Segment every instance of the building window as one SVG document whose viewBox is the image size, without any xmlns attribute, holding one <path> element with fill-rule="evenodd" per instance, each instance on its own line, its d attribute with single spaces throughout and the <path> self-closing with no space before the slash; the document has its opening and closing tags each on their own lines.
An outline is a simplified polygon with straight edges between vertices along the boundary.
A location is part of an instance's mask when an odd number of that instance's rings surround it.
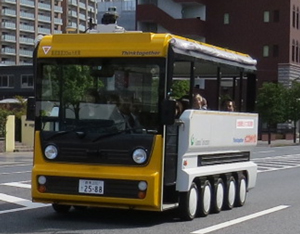
<svg viewBox="0 0 300 234">
<path fill-rule="evenodd" d="M 273 21 L 275 22 L 279 22 L 279 17 L 280 19 L 279 14 L 279 10 L 275 10 L 273 13 Z"/>
<path fill-rule="evenodd" d="M 21 88 L 33 88 L 33 75 L 21 75 Z"/>
<path fill-rule="evenodd" d="M 295 40 L 293 40 L 292 45 L 292 62 L 296 61 L 295 60 Z"/>
<path fill-rule="evenodd" d="M 278 57 L 279 55 L 279 46 L 277 45 L 273 45 L 273 57 Z"/>
<path fill-rule="evenodd" d="M 12 75 L 1 75 L 0 78 L 0 88 L 14 88 L 14 76 Z"/>
<path fill-rule="evenodd" d="M 297 8 L 296 17 L 296 28 L 299 29 L 299 8 Z"/>
<path fill-rule="evenodd" d="M 270 50 L 268 45 L 265 45 L 263 48 L 263 57 L 269 57 L 269 50 Z"/>
<path fill-rule="evenodd" d="M 270 12 L 268 11 L 264 11 L 264 22 L 270 22 Z"/>
<path fill-rule="evenodd" d="M 224 16 L 224 24 L 229 24 L 230 20 L 229 17 L 229 13 L 225 13 Z"/>
<path fill-rule="evenodd" d="M 295 6 L 293 6 L 292 19 L 292 27 L 296 28 L 295 27 L 296 23 L 296 13 Z"/>
</svg>

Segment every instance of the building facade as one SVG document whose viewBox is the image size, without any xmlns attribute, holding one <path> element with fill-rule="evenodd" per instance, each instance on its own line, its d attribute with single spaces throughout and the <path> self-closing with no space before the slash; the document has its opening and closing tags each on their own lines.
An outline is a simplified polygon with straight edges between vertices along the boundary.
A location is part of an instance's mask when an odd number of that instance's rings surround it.
<svg viewBox="0 0 300 234">
<path fill-rule="evenodd" d="M 248 98 L 255 98 L 255 91 L 265 82 L 280 82 L 290 86 L 291 81 L 300 78 L 300 0 L 280 0 L 276 1 L 268 0 L 253 1 L 247 0 L 242 2 L 237 0 L 220 1 L 198 0 L 137 0 L 137 7 L 136 14 L 138 30 L 157 32 L 170 32 L 226 48 L 246 53 L 257 60 L 257 68 L 256 83 L 246 81 L 249 90 L 253 89 L 252 97 L 241 97 L 242 103 L 239 105 L 246 105 Z M 222 87 L 223 91 L 228 93 L 235 98 L 235 96 L 243 95 L 239 89 L 241 87 L 239 80 L 234 79 Z"/>
<path fill-rule="evenodd" d="M 0 6 L 1 14 L 0 34 L 1 38 L 0 43 L 1 48 L 0 53 L 0 99 L 12 98 L 17 95 L 27 98 L 34 95 L 32 57 L 35 45 L 35 39 L 40 35 L 67 33 L 81 33 L 88 29 L 90 21 L 91 20 L 93 24 L 97 24 L 97 0 L 67 0 L 69 1 L 55 0 L 0 0 Z"/>
<path fill-rule="evenodd" d="M 42 35 L 68 32 L 82 32 L 86 30 L 88 26 L 89 18 L 93 19 L 94 23 L 97 23 L 96 15 L 97 15 L 97 0 L 70 0 L 66 1 L 58 0 L 0 0 L 0 8 L 1 12 L 0 17 L 1 22 L 0 27 L 0 34 L 1 38 L 0 43 L 1 47 L 0 56 L 0 65 L 27 65 L 32 64 L 32 53 L 34 49 L 35 41 L 38 35 Z"/>
<path fill-rule="evenodd" d="M 31 65 L 13 65 L 11 66 L 0 66 L 0 100 L 4 99 L 13 98 L 16 96 L 20 96 L 26 98 L 32 96 L 34 96 L 33 73 L 33 66 Z"/>
</svg>

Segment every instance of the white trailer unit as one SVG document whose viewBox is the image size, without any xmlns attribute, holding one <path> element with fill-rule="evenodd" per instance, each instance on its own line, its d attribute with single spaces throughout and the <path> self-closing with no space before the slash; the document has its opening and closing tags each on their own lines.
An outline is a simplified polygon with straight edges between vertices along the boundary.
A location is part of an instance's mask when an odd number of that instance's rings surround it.
<svg viewBox="0 0 300 234">
<path fill-rule="evenodd" d="M 218 213 L 224 207 L 230 210 L 234 205 L 241 206 L 245 203 L 247 191 L 255 186 L 257 171 L 257 165 L 250 161 L 251 150 L 257 145 L 258 114 L 231 112 L 210 111 L 196 110 L 186 110 L 181 117 L 182 124 L 179 128 L 178 159 L 177 176 L 176 187 L 178 191 L 183 192 L 181 200 L 183 212 L 187 214 L 187 219 L 192 218 L 197 209 L 201 215 L 207 215 L 211 209 Z M 202 194 L 197 194 L 201 191 Z"/>
</svg>

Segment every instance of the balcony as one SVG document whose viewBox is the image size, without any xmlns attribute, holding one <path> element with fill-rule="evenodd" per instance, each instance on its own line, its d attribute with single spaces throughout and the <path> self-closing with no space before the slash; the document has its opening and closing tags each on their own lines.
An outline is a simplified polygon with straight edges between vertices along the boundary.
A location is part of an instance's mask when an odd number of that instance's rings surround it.
<svg viewBox="0 0 300 234">
<path fill-rule="evenodd" d="M 34 39 L 31 38 L 21 37 L 19 39 L 20 44 L 33 45 L 34 45 Z"/>
<path fill-rule="evenodd" d="M 15 30 L 16 28 L 16 24 L 12 22 L 3 22 L 1 23 L 2 29 L 8 29 Z"/>
<path fill-rule="evenodd" d="M 54 18 L 54 24 L 59 25 L 63 25 L 62 19 L 58 18 Z"/>
<path fill-rule="evenodd" d="M 19 53 L 20 56 L 32 58 L 33 54 L 33 49 L 32 51 L 21 49 L 20 48 Z"/>
<path fill-rule="evenodd" d="M 174 34 L 183 35 L 181 36 L 203 37 L 205 34 L 205 21 L 198 18 L 192 18 L 176 19 L 172 17 L 153 4 L 144 4 L 137 6 L 136 16 L 136 20 L 140 22 L 149 23 L 154 23 L 160 25 L 170 32 Z"/>
<path fill-rule="evenodd" d="M 51 33 L 50 29 L 39 27 L 38 28 L 38 33 L 41 34 L 47 34 L 45 35 L 50 34 L 51 34 Z"/>
<path fill-rule="evenodd" d="M 54 6 L 54 12 L 59 13 L 63 13 L 63 11 L 62 7 L 58 6 Z"/>
<path fill-rule="evenodd" d="M 3 0 L 0 2 L 5 3 L 16 4 L 16 0 Z"/>
<path fill-rule="evenodd" d="M 1 13 L 2 11 L 2 15 L 8 16 L 12 16 L 15 17 L 16 15 L 16 11 L 15 10 L 7 9 L 2 9 Z"/>
<path fill-rule="evenodd" d="M 13 35 L 2 35 L 1 37 L 1 41 L 4 42 L 10 42 L 15 43 L 16 41 L 16 37 Z"/>
<path fill-rule="evenodd" d="M 51 11 L 51 7 L 50 4 L 40 3 L 38 3 L 38 8 L 42 10 L 44 10 Z"/>
<path fill-rule="evenodd" d="M 33 13 L 23 12 L 21 10 L 20 15 L 20 17 L 26 19 L 30 20 L 34 20 L 35 18 L 34 14 Z"/>
<path fill-rule="evenodd" d="M 26 0 L 20 0 L 20 5 L 21 5 L 34 8 L 35 6 L 35 2 L 34 1 Z"/>
<path fill-rule="evenodd" d="M 33 33 L 35 31 L 34 26 L 27 25 L 23 24 L 20 24 L 20 29 L 21 31 L 32 32 Z"/>
<path fill-rule="evenodd" d="M 16 54 L 16 50 L 13 48 L 6 47 L 1 49 L 1 53 L 7 55 L 15 55 Z"/>
<path fill-rule="evenodd" d="M 39 15 L 38 16 L 38 20 L 41 22 L 47 23 L 51 23 L 51 18 L 49 16 Z"/>
</svg>

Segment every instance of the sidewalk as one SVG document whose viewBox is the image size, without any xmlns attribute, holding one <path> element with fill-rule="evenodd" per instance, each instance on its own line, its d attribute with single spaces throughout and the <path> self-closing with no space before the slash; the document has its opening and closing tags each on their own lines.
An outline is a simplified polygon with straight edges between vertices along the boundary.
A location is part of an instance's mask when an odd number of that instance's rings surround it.
<svg viewBox="0 0 300 234">
<path fill-rule="evenodd" d="M 296 146 L 296 145 L 300 146 L 299 141 L 299 139 L 296 139 L 296 143 L 294 143 L 294 140 L 277 139 L 276 140 L 272 140 L 270 144 L 268 144 L 268 141 L 263 141 L 259 140 L 257 144 L 258 147 L 274 147 L 291 146 Z"/>
</svg>

